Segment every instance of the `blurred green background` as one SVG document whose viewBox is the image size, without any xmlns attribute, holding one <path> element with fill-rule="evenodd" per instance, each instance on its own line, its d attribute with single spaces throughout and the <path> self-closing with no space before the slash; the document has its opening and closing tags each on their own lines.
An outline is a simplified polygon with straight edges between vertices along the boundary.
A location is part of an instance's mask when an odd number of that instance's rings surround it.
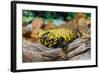
<svg viewBox="0 0 100 73">
<path fill-rule="evenodd" d="M 63 22 L 68 21 L 74 19 L 75 19 L 75 18 L 77 14 L 76 12 L 59 12 L 45 11 L 39 11 L 27 10 L 23 10 L 22 14 L 23 14 L 22 18 L 22 22 L 27 24 L 22 24 L 24 25 L 31 24 L 31 23 L 34 18 L 41 17 L 43 17 L 46 25 L 47 24 L 49 20 L 50 21 L 54 22 L 55 25 L 59 25 L 65 23 Z M 91 14 L 89 13 L 83 13 L 85 14 L 87 19 L 90 19 L 91 18 Z"/>
</svg>

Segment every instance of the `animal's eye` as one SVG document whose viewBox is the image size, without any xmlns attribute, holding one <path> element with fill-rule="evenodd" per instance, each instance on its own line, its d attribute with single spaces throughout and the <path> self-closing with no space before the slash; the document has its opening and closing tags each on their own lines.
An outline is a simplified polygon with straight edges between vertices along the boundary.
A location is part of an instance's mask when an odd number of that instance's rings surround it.
<svg viewBox="0 0 100 73">
<path fill-rule="evenodd" d="M 51 32 L 47 32 L 45 33 L 42 35 L 41 35 L 40 39 L 43 39 L 44 40 L 48 38 L 48 34 Z"/>
<path fill-rule="evenodd" d="M 43 36 L 48 35 L 50 32 L 47 32 L 42 35 Z"/>
</svg>

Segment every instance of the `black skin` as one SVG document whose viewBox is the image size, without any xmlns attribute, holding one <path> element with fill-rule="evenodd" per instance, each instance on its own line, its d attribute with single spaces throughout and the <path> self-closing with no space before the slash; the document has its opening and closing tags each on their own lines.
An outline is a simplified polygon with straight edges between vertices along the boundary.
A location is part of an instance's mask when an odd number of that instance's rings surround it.
<svg viewBox="0 0 100 73">
<path fill-rule="evenodd" d="M 62 53 L 63 51 L 66 55 L 67 52 L 68 44 L 68 42 L 64 40 L 65 39 L 61 37 L 59 40 L 59 43 L 58 47 L 61 48 L 62 48 Z"/>
<path fill-rule="evenodd" d="M 58 42 L 59 43 L 58 47 L 61 48 L 67 48 L 67 41 L 65 41 L 63 37 L 61 37 Z"/>
</svg>

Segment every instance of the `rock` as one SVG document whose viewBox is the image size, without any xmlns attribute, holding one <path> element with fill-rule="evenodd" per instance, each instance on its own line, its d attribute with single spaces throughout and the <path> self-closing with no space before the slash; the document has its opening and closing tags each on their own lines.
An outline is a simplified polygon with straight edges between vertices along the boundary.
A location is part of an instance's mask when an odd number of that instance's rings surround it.
<svg viewBox="0 0 100 73">
<path fill-rule="evenodd" d="M 29 35 L 31 35 L 31 31 L 28 30 L 26 26 L 22 28 L 22 33 L 23 37 L 28 38 L 32 37 Z"/>
<path fill-rule="evenodd" d="M 76 20 L 75 19 L 70 21 L 69 21 L 64 24 L 63 24 L 58 27 L 69 28 L 75 30 L 78 26 Z"/>
<path fill-rule="evenodd" d="M 46 24 L 48 25 L 45 25 L 44 29 L 47 30 L 51 29 L 56 27 L 56 25 L 54 25 L 52 21 L 50 21 Z"/>
<path fill-rule="evenodd" d="M 35 18 L 32 22 L 32 31 L 31 36 L 33 39 L 34 40 L 38 40 L 39 36 L 38 35 L 40 30 L 44 23 L 44 21 L 42 17 L 38 17 L 40 18 Z"/>
</svg>

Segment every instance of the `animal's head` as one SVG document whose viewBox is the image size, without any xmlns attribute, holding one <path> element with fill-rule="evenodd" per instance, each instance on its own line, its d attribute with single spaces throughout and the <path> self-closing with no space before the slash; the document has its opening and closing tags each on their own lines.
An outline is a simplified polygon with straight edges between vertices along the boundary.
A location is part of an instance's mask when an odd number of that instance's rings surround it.
<svg viewBox="0 0 100 73">
<path fill-rule="evenodd" d="M 48 32 L 47 32 L 43 34 L 42 34 L 40 38 L 40 40 L 41 44 L 42 44 L 47 47 L 53 47 L 53 45 L 56 44 L 54 37 L 52 33 Z M 54 42 L 55 42 L 55 43 L 54 43 Z"/>
</svg>

